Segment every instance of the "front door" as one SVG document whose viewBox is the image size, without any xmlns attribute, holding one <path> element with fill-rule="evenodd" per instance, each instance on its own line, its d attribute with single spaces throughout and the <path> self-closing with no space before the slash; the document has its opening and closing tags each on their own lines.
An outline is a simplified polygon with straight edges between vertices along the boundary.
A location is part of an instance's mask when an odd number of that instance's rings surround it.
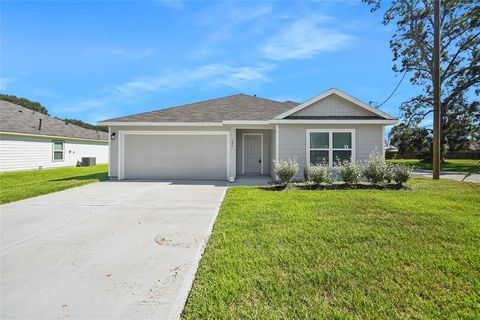
<svg viewBox="0 0 480 320">
<path fill-rule="evenodd" d="M 244 173 L 255 174 L 262 174 L 262 138 L 261 134 L 245 134 L 243 138 L 244 142 Z"/>
</svg>

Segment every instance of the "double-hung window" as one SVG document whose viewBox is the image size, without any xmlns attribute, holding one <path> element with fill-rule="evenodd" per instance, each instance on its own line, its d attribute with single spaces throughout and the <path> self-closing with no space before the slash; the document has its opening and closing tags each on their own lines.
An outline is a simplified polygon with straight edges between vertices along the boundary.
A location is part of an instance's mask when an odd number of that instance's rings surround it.
<svg viewBox="0 0 480 320">
<path fill-rule="evenodd" d="M 312 165 L 319 164 L 325 164 L 331 166 L 340 161 L 347 160 L 354 162 L 355 160 L 354 145 L 354 129 L 333 129 L 329 130 L 319 129 L 309 129 L 307 132 L 307 163 Z"/>
<path fill-rule="evenodd" d="M 64 161 L 64 141 L 55 141 L 54 139 L 53 144 L 53 161 Z"/>
</svg>

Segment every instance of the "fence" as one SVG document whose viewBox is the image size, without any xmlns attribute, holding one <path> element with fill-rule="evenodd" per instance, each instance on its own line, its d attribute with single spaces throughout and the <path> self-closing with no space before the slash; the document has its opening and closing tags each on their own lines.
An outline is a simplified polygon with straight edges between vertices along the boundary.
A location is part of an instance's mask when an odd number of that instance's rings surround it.
<svg viewBox="0 0 480 320">
<path fill-rule="evenodd" d="M 446 155 L 445 159 L 469 159 L 480 160 L 480 150 L 473 150 L 471 151 L 449 151 Z M 388 159 L 396 158 L 403 159 L 423 159 L 427 153 L 424 152 L 412 152 L 401 154 L 394 154 L 386 152 L 385 158 Z"/>
</svg>

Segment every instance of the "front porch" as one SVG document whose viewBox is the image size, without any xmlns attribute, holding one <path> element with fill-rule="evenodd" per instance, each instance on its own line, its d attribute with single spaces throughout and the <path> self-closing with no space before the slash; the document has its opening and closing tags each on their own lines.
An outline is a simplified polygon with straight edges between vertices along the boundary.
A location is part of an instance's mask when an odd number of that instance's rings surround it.
<svg viewBox="0 0 480 320">
<path fill-rule="evenodd" d="M 253 181 L 265 183 L 266 180 L 271 181 L 274 175 L 272 161 L 275 157 L 276 147 L 276 127 L 268 127 L 266 128 L 236 128 L 232 129 L 232 137 L 234 156 L 233 155 L 234 164 L 233 168 L 235 168 L 234 174 L 235 180 L 243 178 L 249 181 Z"/>
</svg>

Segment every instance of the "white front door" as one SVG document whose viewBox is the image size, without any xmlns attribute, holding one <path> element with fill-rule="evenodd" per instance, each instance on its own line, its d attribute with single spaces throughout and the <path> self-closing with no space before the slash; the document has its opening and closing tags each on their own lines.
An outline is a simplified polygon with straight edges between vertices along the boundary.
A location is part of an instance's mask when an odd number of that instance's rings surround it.
<svg viewBox="0 0 480 320">
<path fill-rule="evenodd" d="M 244 134 L 243 138 L 244 146 L 244 173 L 257 174 L 262 174 L 262 134 Z"/>
</svg>

